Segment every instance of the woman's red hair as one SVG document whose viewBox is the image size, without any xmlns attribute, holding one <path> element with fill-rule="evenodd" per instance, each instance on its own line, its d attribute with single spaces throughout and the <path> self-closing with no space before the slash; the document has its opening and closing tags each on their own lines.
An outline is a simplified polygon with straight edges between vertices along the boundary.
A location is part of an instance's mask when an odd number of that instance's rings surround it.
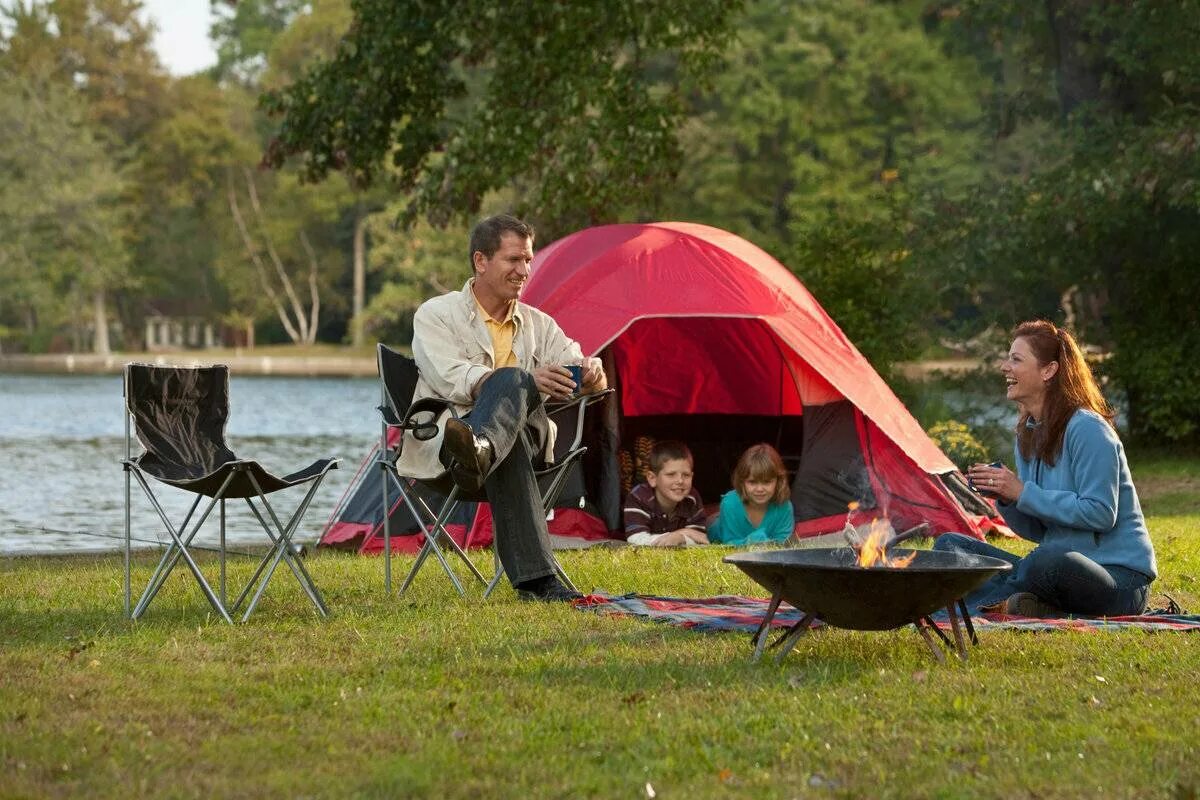
<svg viewBox="0 0 1200 800">
<path fill-rule="evenodd" d="M 1074 337 L 1067 331 L 1046 320 L 1021 322 L 1013 331 L 1013 338 L 1026 340 L 1040 367 L 1056 361 L 1059 368 L 1047 383 L 1041 418 L 1036 425 L 1030 425 L 1031 415 L 1023 407 L 1016 429 L 1019 449 L 1023 458 L 1030 459 L 1035 455 L 1051 467 L 1060 455 L 1066 427 L 1075 410 L 1085 409 L 1095 412 L 1113 425 L 1115 415 L 1102 395 L 1099 386 Z"/>
</svg>

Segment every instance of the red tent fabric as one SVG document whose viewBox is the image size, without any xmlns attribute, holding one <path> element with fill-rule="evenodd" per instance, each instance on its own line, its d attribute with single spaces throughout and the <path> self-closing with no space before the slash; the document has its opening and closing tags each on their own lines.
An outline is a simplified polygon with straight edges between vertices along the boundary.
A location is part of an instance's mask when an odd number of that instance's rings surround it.
<svg viewBox="0 0 1200 800">
<path fill-rule="evenodd" d="M 851 401 L 926 472 L 947 472 L 955 469 L 866 360 L 798 279 L 766 252 L 735 235 L 709 226 L 688 223 L 614 224 L 587 229 L 553 243 L 537 254 L 522 300 L 549 313 L 589 353 L 598 353 L 640 319 L 682 318 L 693 322 L 687 334 L 660 348 L 633 347 L 654 364 L 655 381 L 632 386 L 626 400 L 635 408 L 652 407 L 655 413 L 697 413 L 705 408 L 698 394 L 725 413 L 795 413 L 793 401 L 815 404 L 841 396 Z M 706 376 L 704 387 L 737 385 L 737 391 L 718 400 L 693 386 L 691 353 L 708 351 L 711 346 L 720 347 L 721 357 L 712 359 L 722 372 Z M 788 349 L 778 352 L 762 333 L 747 336 L 744 325 L 736 332 L 698 322 L 713 316 L 763 321 Z M 775 403 L 769 410 L 760 410 L 767 401 Z"/>
<path fill-rule="evenodd" d="M 618 375 L 620 414 L 624 420 L 651 415 L 725 415 L 729 417 L 801 417 L 814 408 L 831 408 L 848 400 L 860 433 L 858 447 L 881 513 L 932 522 L 936 532 L 951 530 L 980 535 L 987 506 L 963 509 L 972 500 L 940 477 L 956 474 L 953 465 L 800 281 L 766 252 L 733 234 L 704 225 L 686 223 L 610 224 L 583 230 L 546 246 L 536 256 L 521 299 L 551 315 L 591 355 L 606 354 Z"/>
</svg>

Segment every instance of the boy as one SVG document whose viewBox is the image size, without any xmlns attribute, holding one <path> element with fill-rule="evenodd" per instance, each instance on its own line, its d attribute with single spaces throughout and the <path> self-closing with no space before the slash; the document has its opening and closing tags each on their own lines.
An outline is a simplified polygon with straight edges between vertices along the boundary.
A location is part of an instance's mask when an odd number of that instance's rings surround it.
<svg viewBox="0 0 1200 800">
<path fill-rule="evenodd" d="M 709 543 L 705 531 L 705 514 L 700 496 L 692 487 L 694 458 L 685 444 L 675 441 L 663 441 L 655 444 L 650 453 L 650 469 L 645 475 L 646 483 L 635 486 L 628 494 L 624 509 L 624 524 L 628 543 L 635 545 L 678 546 Z"/>
</svg>

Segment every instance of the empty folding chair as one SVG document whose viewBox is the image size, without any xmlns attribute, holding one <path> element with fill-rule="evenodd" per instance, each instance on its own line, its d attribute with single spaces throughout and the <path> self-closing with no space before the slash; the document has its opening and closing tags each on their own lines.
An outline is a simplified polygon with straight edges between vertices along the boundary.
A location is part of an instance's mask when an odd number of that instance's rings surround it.
<svg viewBox="0 0 1200 800">
<path fill-rule="evenodd" d="M 243 622 L 251 615 L 281 561 L 286 564 L 321 616 L 329 612 L 308 570 L 292 550 L 292 537 L 326 474 L 338 466 L 339 458 L 319 459 L 303 469 L 278 478 L 253 460 L 239 459 L 225 443 L 225 428 L 229 413 L 229 367 L 167 367 L 129 363 L 124 374 L 126 453 L 122 462 L 125 473 L 125 559 L 124 594 L 126 615 L 137 620 L 145 611 L 181 559 L 185 563 L 214 610 L 229 623 L 253 589 L 254 593 L 242 617 Z M 227 499 L 243 498 L 272 544 L 232 606 L 226 604 L 225 520 Z M 134 608 L 130 608 L 131 478 L 137 481 L 158 514 L 171 540 Z M 188 549 L 203 524 L 218 505 L 220 522 L 220 591 L 215 593 Z M 179 526 L 173 524 L 152 490 L 147 478 L 197 495 Z M 310 487 L 286 524 L 282 523 L 265 495 L 307 483 Z M 133 434 L 145 452 L 132 458 Z M 195 515 L 203 499 L 208 498 L 201 514 Z M 263 510 L 252 501 L 257 498 Z"/>
<path fill-rule="evenodd" d="M 459 501 L 487 502 L 482 488 L 478 493 L 463 492 L 447 474 L 431 479 L 418 480 L 446 498 L 436 512 L 409 488 L 419 479 L 398 475 L 396 465 L 406 435 L 425 441 L 434 438 L 438 432 L 436 419 L 449 405 L 444 401 L 428 398 L 413 402 L 419 372 L 415 361 L 380 343 L 378 347 L 378 363 L 381 380 L 381 425 L 380 467 L 397 476 L 402 500 L 424 533 L 424 542 L 398 593 L 404 594 L 430 554 L 436 558 L 461 596 L 465 591 L 441 545 L 443 540 L 477 580 L 486 585 L 485 596 L 490 593 L 503 573 L 498 567 L 490 584 L 444 527 Z M 582 437 L 582 409 L 602 394 L 582 396 L 563 406 L 580 408 L 573 449 L 545 468 L 535 471 L 544 509 L 548 512 L 561 490 L 570 467 L 587 451 L 578 445 Z M 385 590 L 391 591 L 390 515 L 384 514 Z M 389 426 L 400 426 L 406 431 L 395 450 L 387 447 L 387 430 Z M 388 481 L 383 480 L 383 509 L 391 509 Z M 561 579 L 574 590 L 570 580 L 555 559 L 555 569 Z"/>
</svg>

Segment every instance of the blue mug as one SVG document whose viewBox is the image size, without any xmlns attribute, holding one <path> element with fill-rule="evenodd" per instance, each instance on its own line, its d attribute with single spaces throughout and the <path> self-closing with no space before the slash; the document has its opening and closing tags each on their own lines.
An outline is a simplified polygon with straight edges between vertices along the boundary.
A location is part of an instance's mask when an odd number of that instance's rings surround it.
<svg viewBox="0 0 1200 800">
<path fill-rule="evenodd" d="M 994 499 L 998 496 L 990 491 L 979 489 L 968 477 L 968 484 L 970 488 L 986 498 Z M 995 468 L 999 468 L 1003 466 L 1003 463 L 999 461 L 995 461 L 988 464 L 988 466 Z"/>
<path fill-rule="evenodd" d="M 572 396 L 577 396 L 582 389 L 583 383 L 583 366 L 577 364 L 573 365 L 565 365 L 571 374 L 571 378 L 575 384 L 575 388 L 572 393 Z"/>
</svg>

